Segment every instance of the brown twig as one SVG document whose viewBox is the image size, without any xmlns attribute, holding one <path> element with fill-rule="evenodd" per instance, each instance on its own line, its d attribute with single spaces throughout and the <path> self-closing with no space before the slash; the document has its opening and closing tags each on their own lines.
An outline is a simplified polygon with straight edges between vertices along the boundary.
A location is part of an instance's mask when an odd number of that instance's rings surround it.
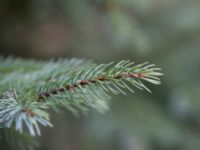
<svg viewBox="0 0 200 150">
<path fill-rule="evenodd" d="M 36 115 L 32 110 L 28 109 L 24 109 L 26 108 L 20 110 L 25 113 L 26 113 L 31 117 L 37 116 Z"/>
<path fill-rule="evenodd" d="M 145 77 L 145 75 L 141 73 L 128 73 L 124 74 L 115 75 L 112 77 L 108 77 L 104 76 L 95 78 L 96 79 L 86 80 L 80 80 L 79 82 L 72 84 L 68 84 L 60 88 L 51 89 L 51 90 L 44 92 L 39 94 L 38 98 L 38 102 L 42 101 L 43 100 L 45 99 L 43 98 L 50 97 L 52 95 L 57 95 L 55 94 L 61 93 L 67 90 L 67 91 L 71 91 L 76 89 L 79 86 L 83 86 L 91 84 L 94 84 L 99 81 L 108 81 L 114 79 L 118 80 L 126 78 L 139 78 L 141 79 Z"/>
</svg>

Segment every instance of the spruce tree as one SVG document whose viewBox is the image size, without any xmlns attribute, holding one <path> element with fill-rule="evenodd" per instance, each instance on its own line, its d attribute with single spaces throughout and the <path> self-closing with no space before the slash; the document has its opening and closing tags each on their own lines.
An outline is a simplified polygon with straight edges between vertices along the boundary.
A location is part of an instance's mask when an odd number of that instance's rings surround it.
<svg viewBox="0 0 200 150">
<path fill-rule="evenodd" d="M 148 82 L 157 85 L 161 83 L 159 78 L 162 74 L 159 67 L 158 69 L 154 64 L 145 63 L 136 65 L 133 62 L 124 60 L 117 63 L 107 63 L 98 65 L 90 61 L 79 59 L 62 59 L 47 61 L 40 61 L 9 57 L 5 58 L 1 57 L 0 60 L 0 126 L 1 145 L 9 145 L 11 148 L 23 150 L 30 149 L 35 149 L 38 145 L 34 137 L 41 135 L 40 126 L 53 127 L 52 123 L 50 121 L 49 110 L 55 111 L 58 115 L 61 111 L 66 110 L 71 111 L 74 115 L 78 115 L 81 113 L 88 113 L 92 110 L 96 110 L 100 112 L 105 112 L 108 108 L 108 102 L 110 99 L 112 94 L 122 94 L 126 95 L 127 91 L 134 93 L 134 87 L 151 92 L 149 88 L 143 82 Z"/>
</svg>

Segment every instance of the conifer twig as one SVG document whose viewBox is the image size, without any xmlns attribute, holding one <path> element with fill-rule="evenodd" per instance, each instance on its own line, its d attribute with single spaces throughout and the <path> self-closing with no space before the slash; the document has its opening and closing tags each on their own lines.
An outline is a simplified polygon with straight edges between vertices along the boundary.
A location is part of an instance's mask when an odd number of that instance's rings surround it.
<svg viewBox="0 0 200 150">
<path fill-rule="evenodd" d="M 39 93 L 38 100 L 39 101 L 40 101 L 53 95 L 57 95 L 56 94 L 64 92 L 66 90 L 70 92 L 72 90 L 76 90 L 74 89 L 80 86 L 84 87 L 85 86 L 90 84 L 94 84 L 98 82 L 98 81 L 107 82 L 105 81 L 110 81 L 114 79 L 115 80 L 120 80 L 130 78 L 134 78 L 141 79 L 145 78 L 145 74 L 139 73 L 129 73 L 125 74 L 114 75 L 111 77 L 101 76 L 94 79 L 84 80 L 82 80 L 78 82 L 77 83 L 64 85 L 63 87 L 58 88 L 49 90 L 49 91 L 44 92 L 40 94 Z"/>
<path fill-rule="evenodd" d="M 144 89 L 150 92 L 149 88 L 145 86 L 144 81 L 154 84 L 160 84 L 161 82 L 159 77 L 161 76 L 160 69 L 151 64 L 147 63 L 136 65 L 132 62 L 125 60 L 115 64 L 113 63 L 103 64 L 97 65 L 87 61 L 77 59 L 52 61 L 48 62 L 39 62 L 31 60 L 32 61 L 12 58 L 0 59 L 1 64 L 0 69 L 0 128 L 13 128 L 21 133 L 27 128 L 31 136 L 40 135 L 40 130 L 39 125 L 48 126 L 52 126 L 49 120 L 49 115 L 47 112 L 50 108 L 58 112 L 64 108 L 71 111 L 75 114 L 79 111 L 86 112 L 91 108 L 93 108 L 103 113 L 108 108 L 107 100 L 110 99 L 110 94 L 126 94 L 125 90 L 134 91 L 132 86 L 142 90 Z"/>
</svg>

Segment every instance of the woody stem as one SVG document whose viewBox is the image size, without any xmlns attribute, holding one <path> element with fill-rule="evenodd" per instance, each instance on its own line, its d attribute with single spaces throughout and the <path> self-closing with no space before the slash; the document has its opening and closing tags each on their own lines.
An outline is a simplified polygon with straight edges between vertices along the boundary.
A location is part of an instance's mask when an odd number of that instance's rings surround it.
<svg viewBox="0 0 200 150">
<path fill-rule="evenodd" d="M 39 94 L 38 99 L 37 101 L 39 102 L 50 96 L 55 95 L 59 93 L 61 93 L 67 90 L 68 91 L 75 90 L 78 86 L 82 86 L 82 87 L 89 84 L 94 84 L 99 81 L 109 81 L 115 79 L 117 80 L 129 78 L 137 78 L 141 79 L 145 77 L 145 75 L 141 73 L 125 73 L 123 74 L 113 75 L 112 77 L 102 76 L 95 78 L 96 79 L 81 80 L 76 83 L 72 84 L 67 84 L 62 87 L 53 89 L 50 90 Z"/>
</svg>

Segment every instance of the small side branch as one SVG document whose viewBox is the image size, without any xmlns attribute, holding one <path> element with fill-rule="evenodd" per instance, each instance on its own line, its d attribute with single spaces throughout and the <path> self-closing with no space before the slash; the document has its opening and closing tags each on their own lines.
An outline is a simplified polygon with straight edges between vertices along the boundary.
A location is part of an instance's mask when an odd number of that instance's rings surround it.
<svg viewBox="0 0 200 150">
<path fill-rule="evenodd" d="M 67 90 L 68 91 L 72 91 L 76 89 L 77 87 L 81 86 L 83 87 L 90 84 L 94 84 L 98 82 L 98 81 L 107 82 L 105 81 L 110 81 L 114 79 L 115 80 L 119 80 L 131 78 L 143 79 L 145 76 L 145 74 L 139 73 L 123 73 L 125 74 L 121 74 L 110 76 L 112 77 L 104 76 L 98 77 L 94 79 L 86 80 L 80 80 L 79 82 L 72 84 L 68 84 L 60 88 L 58 88 L 52 89 L 43 93 L 40 93 L 38 97 L 38 102 L 43 101 L 44 99 L 57 94 L 60 93 L 61 93 Z"/>
</svg>

